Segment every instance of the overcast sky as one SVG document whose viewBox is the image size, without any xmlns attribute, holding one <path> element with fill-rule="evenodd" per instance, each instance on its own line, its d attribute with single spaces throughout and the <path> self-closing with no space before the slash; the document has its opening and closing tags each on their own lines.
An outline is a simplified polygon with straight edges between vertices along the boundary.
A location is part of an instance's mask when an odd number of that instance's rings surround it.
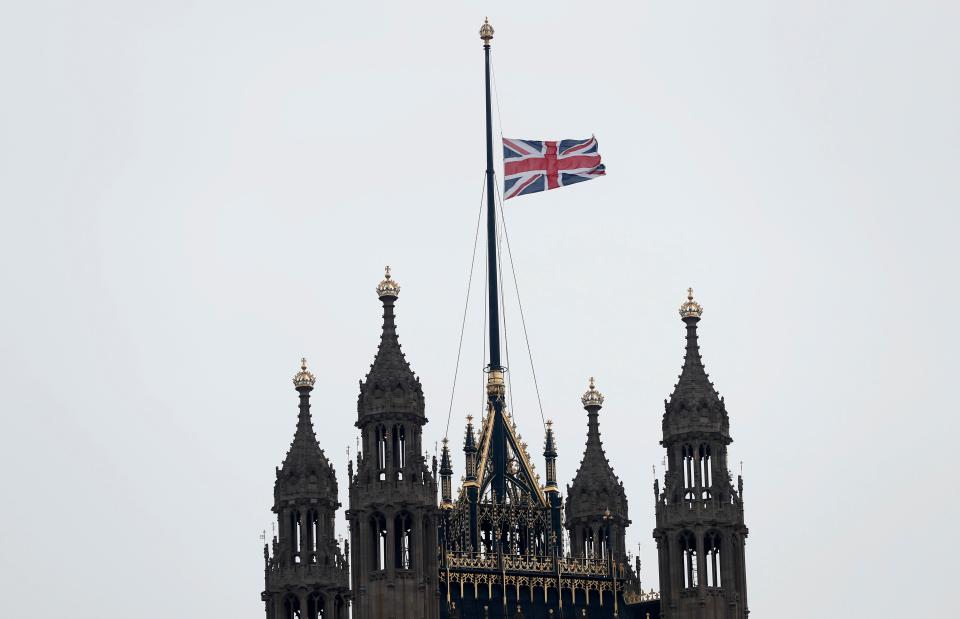
<svg viewBox="0 0 960 619">
<path fill-rule="evenodd" d="M 759 618 L 870 617 L 898 608 L 922 618 L 960 614 L 956 590 L 957 443 L 957 231 L 960 194 L 960 7 L 953 1 L 545 2 L 59 2 L 3 2 L 0 20 L 0 412 L 0 576 L 3 617 L 261 617 L 262 529 L 270 530 L 273 477 L 294 432 L 297 398 L 290 381 L 303 354 L 318 377 L 313 403 L 318 437 L 336 468 L 345 502 L 346 447 L 355 441 L 356 387 L 376 353 L 381 310 L 373 290 L 388 262 L 402 286 L 397 311 L 401 343 L 426 392 L 429 448 L 444 435 L 484 164 L 480 24 L 487 13 L 495 27 L 494 57 L 504 136 L 525 138 L 597 138 L 609 173 L 606 178 L 507 202 L 507 218 L 545 414 L 557 422 L 560 482 L 571 481 L 583 450 L 587 420 L 578 400 L 591 374 L 608 399 L 600 417 L 605 449 L 631 500 L 628 545 L 641 550 L 644 588 L 657 587 L 651 467 L 661 465 L 660 420 L 682 362 L 685 332 L 676 311 L 689 285 L 706 308 L 700 330 L 703 358 L 730 411 L 734 475 L 743 462 L 750 607 Z M 507 318 L 518 423 L 542 471 L 542 432 L 513 294 L 508 289 Z M 482 296 L 473 295 L 450 434 L 459 447 L 465 417 L 480 401 Z"/>
</svg>

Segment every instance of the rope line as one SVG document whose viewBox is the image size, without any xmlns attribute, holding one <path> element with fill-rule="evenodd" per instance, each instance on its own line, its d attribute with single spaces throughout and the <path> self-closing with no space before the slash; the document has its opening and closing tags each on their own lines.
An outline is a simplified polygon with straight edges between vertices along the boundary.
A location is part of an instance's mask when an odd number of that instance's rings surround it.
<svg viewBox="0 0 960 619">
<path fill-rule="evenodd" d="M 489 268 L 488 261 L 484 259 L 485 277 L 484 289 L 485 293 L 483 307 L 484 314 L 483 325 L 481 332 L 482 343 L 481 348 L 482 352 L 481 367 L 487 367 L 488 343 L 487 333 L 488 323 L 489 289 Z M 481 392 L 480 419 L 482 420 L 486 410 L 487 397 L 486 396 L 486 378 L 483 372 L 481 372 Z"/>
<path fill-rule="evenodd" d="M 491 73 L 497 109 L 498 128 L 502 142 L 503 138 L 502 125 L 502 117 L 495 71 L 492 59 L 491 61 Z"/>
<path fill-rule="evenodd" d="M 507 254 L 509 258 L 520 314 L 522 327 L 530 364 L 531 371 L 542 422 L 546 429 L 546 422 L 542 404 L 542 400 L 535 369 L 522 303 L 520 295 L 517 275 L 508 233 L 501 195 L 499 191 L 499 187 L 495 184 L 496 195 L 503 224 L 504 237 L 506 241 L 507 250 Z"/>
<path fill-rule="evenodd" d="M 486 178 L 484 173 L 484 181 L 482 185 L 480 207 L 478 211 L 478 216 L 470 267 L 466 297 L 464 308 L 455 366 L 454 374 L 444 438 L 448 438 L 449 428 L 451 418 L 460 361 L 469 301 L 472 287 L 472 279 L 474 271 L 479 232 L 483 209 L 486 184 Z"/>
<path fill-rule="evenodd" d="M 497 230 L 498 244 L 497 243 L 498 266 L 498 276 L 501 284 L 499 288 L 500 297 L 499 301 L 501 312 L 503 327 L 502 331 L 503 335 L 506 364 L 506 369 L 509 370 L 510 366 L 510 360 L 508 335 L 509 331 L 507 325 L 505 295 L 505 289 L 502 271 L 502 248 L 503 228 L 502 221 Z M 514 405 L 512 386 L 512 380 L 509 375 L 509 371 L 506 371 L 504 375 L 507 390 L 508 402 L 508 412 L 512 415 L 514 414 L 513 403 Z"/>
</svg>

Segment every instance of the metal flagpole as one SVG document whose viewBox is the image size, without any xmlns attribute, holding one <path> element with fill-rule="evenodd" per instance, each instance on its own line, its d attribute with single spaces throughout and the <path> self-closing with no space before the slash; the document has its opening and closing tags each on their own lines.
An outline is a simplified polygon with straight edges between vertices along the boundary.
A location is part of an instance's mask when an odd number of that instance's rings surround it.
<svg viewBox="0 0 960 619">
<path fill-rule="evenodd" d="M 481 30 L 481 38 L 484 42 L 485 64 L 485 108 L 486 130 L 486 168 L 487 198 L 487 226 L 488 246 L 487 250 L 489 281 L 489 304 L 490 326 L 489 332 L 490 352 L 490 370 L 500 370 L 500 352 L 497 254 L 495 197 L 493 159 L 491 93 L 490 48 L 490 42 L 495 31 L 486 19 Z"/>
<path fill-rule="evenodd" d="M 490 359 L 487 386 L 487 396 L 494 416 L 492 437 L 493 491 L 495 502 L 501 503 L 505 501 L 506 491 L 506 434 L 503 410 L 505 388 L 503 367 L 500 360 L 500 325 L 499 310 L 496 217 L 493 160 L 490 52 L 490 42 L 495 31 L 486 18 L 480 30 L 480 35 L 484 45 L 485 65 L 486 170 L 487 202 L 487 257 L 488 261 L 489 345 Z"/>
</svg>

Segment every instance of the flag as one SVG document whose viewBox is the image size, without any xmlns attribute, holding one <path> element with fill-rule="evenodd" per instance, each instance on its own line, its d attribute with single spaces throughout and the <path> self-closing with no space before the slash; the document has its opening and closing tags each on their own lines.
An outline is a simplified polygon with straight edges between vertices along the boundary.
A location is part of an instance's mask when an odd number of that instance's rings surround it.
<svg viewBox="0 0 960 619">
<path fill-rule="evenodd" d="M 521 195 L 548 190 L 596 178 L 605 174 L 605 169 L 598 151 L 598 144 L 595 137 L 584 140 L 538 141 L 503 138 L 504 156 L 504 199 L 508 199 Z"/>
</svg>

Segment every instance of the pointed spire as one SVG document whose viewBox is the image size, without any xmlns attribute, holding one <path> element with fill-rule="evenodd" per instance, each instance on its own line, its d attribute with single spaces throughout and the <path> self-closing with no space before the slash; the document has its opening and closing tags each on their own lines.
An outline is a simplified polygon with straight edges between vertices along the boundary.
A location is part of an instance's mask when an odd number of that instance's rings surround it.
<svg viewBox="0 0 960 619">
<path fill-rule="evenodd" d="M 607 510 L 611 510 L 613 515 L 625 521 L 627 520 L 627 503 L 624 489 L 608 460 L 603 449 L 599 428 L 599 414 L 605 397 L 596 389 L 595 380 L 591 377 L 588 384 L 588 389 L 581 399 L 588 416 L 588 432 L 583 458 L 568 491 L 567 508 L 568 521 L 578 517 L 595 518 L 602 518 Z"/>
<path fill-rule="evenodd" d="M 441 508 L 452 509 L 451 477 L 453 472 L 451 458 L 448 443 L 448 439 L 445 437 L 442 442 L 443 444 L 441 453 L 440 470 L 439 468 L 441 483 Z"/>
<path fill-rule="evenodd" d="M 694 300 L 692 288 L 688 288 L 687 300 L 681 304 L 679 311 L 682 320 L 686 326 L 686 346 L 683 366 L 677 382 L 666 406 L 666 413 L 664 419 L 664 433 L 701 430 L 727 432 L 729 426 L 723 402 L 710 380 L 704 366 L 700 351 L 698 336 L 698 324 L 703 313 L 703 307 Z M 667 423 L 667 416 L 672 417 L 672 423 Z"/>
<path fill-rule="evenodd" d="M 451 458 L 448 443 L 448 439 L 445 437 L 442 441 L 441 459 L 440 464 L 440 473 L 449 475 L 453 473 Z"/>
<path fill-rule="evenodd" d="M 397 335 L 394 310 L 394 306 L 399 294 L 400 286 L 391 276 L 390 267 L 386 266 L 384 279 L 378 284 L 376 291 L 383 305 L 383 322 L 380 342 L 375 359 L 365 380 L 361 382 L 358 410 L 360 415 L 383 412 L 406 412 L 424 416 L 424 406 L 422 388 L 418 379 L 412 370 L 403 353 Z"/>
<path fill-rule="evenodd" d="M 300 481 L 308 475 L 314 475 L 320 478 L 320 484 L 327 486 L 322 494 L 336 499 L 336 479 L 332 468 L 316 438 L 310 410 L 310 394 L 315 383 L 315 376 L 307 370 L 306 358 L 302 358 L 300 366 L 300 370 L 293 378 L 294 385 L 299 394 L 299 411 L 295 433 L 278 475 L 276 492 L 283 490 L 290 492 L 297 491 Z"/>
<path fill-rule="evenodd" d="M 544 455 L 547 457 L 555 457 L 558 455 L 556 450 L 555 439 L 553 428 L 553 423 L 552 419 L 547 419 L 546 425 Z"/>
<path fill-rule="evenodd" d="M 476 480 L 477 476 L 477 452 L 478 452 L 472 419 L 472 415 L 468 415 L 463 449 L 465 454 L 465 480 Z"/>
<path fill-rule="evenodd" d="M 545 491 L 549 493 L 558 493 L 556 474 L 556 459 L 558 454 L 556 446 L 552 420 L 548 419 L 546 423 L 544 451 L 544 455 L 546 466 L 546 482 Z"/>
<path fill-rule="evenodd" d="M 472 421 L 474 417 L 471 415 L 466 415 L 467 423 L 464 444 L 464 452 L 476 452 L 477 450 L 476 440 Z"/>
</svg>

